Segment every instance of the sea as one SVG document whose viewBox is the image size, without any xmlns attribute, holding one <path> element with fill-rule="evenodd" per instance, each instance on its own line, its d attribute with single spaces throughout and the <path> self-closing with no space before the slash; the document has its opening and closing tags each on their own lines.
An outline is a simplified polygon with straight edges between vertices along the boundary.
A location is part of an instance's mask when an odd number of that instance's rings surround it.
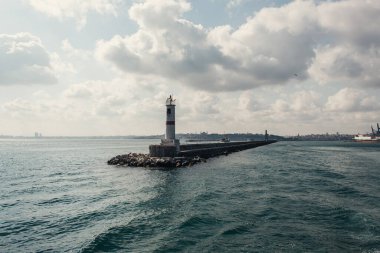
<svg viewBox="0 0 380 253">
<path fill-rule="evenodd" d="M 132 152 L 148 153 L 148 144 L 158 143 L 158 140 L 151 140 L 92 138 L 0 139 L 0 252 L 240 252 L 380 252 L 380 144 L 344 142 L 281 142 L 210 159 L 194 166 L 170 170 L 109 166 L 106 161 L 116 155 Z"/>
</svg>

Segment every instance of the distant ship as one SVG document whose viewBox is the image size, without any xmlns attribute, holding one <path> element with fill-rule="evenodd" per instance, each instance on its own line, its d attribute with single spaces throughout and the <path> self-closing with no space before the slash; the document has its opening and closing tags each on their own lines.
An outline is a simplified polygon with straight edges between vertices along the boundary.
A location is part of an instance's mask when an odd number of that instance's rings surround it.
<svg viewBox="0 0 380 253">
<path fill-rule="evenodd" d="M 374 136 L 366 134 L 362 135 L 364 134 L 359 134 L 354 136 L 353 140 L 359 142 L 365 142 L 380 141 L 380 137 L 378 136 Z"/>
<path fill-rule="evenodd" d="M 380 130 L 379 123 L 377 123 L 377 131 L 374 130 L 372 126 L 371 125 L 372 130 L 372 134 L 359 134 L 354 136 L 353 139 L 354 141 L 359 142 L 380 142 Z"/>
</svg>

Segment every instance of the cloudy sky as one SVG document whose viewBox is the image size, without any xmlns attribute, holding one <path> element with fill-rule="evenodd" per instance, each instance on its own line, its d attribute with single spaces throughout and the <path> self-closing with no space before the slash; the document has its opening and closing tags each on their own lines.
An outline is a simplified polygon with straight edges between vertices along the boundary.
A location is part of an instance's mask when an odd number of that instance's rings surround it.
<svg viewBox="0 0 380 253">
<path fill-rule="evenodd" d="M 273 0 L 98 0 L 0 0 L 0 134 L 17 135 L 32 135 L 37 131 L 46 136 L 160 134 L 164 132 L 165 116 L 164 102 L 169 93 L 177 97 L 177 132 L 262 132 L 266 129 L 275 134 L 290 135 L 313 133 L 363 133 L 369 131 L 370 125 L 380 121 L 380 0 L 305 1 Z"/>
</svg>

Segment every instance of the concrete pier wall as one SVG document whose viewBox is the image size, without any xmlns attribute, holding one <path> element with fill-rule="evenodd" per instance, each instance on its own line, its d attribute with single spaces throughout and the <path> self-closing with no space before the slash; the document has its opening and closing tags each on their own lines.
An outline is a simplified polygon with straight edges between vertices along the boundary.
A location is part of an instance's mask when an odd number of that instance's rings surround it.
<svg viewBox="0 0 380 253">
<path fill-rule="evenodd" d="M 196 144 L 180 145 L 180 151 L 177 156 L 191 157 L 200 156 L 198 157 L 206 158 L 226 154 L 224 153 L 229 153 L 257 147 L 270 144 L 277 141 L 252 141 L 248 142 L 238 142 L 218 143 Z"/>
<path fill-rule="evenodd" d="M 192 144 L 180 145 L 180 150 L 181 151 L 177 152 L 175 146 L 155 145 L 150 145 L 149 148 L 151 157 L 194 157 L 198 156 L 204 158 L 206 158 L 226 154 L 224 153 L 229 153 L 257 147 L 270 144 L 277 141 L 268 141 L 260 141 L 238 142 L 216 143 Z"/>
<path fill-rule="evenodd" d="M 175 145 L 150 145 L 149 148 L 149 155 L 152 157 L 174 157 L 178 156 L 177 153 L 178 153 Z"/>
</svg>

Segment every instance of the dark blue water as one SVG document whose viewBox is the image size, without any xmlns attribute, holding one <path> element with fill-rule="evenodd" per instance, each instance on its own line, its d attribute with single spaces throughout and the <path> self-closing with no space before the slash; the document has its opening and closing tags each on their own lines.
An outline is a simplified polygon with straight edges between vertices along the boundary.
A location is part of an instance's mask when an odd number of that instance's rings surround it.
<svg viewBox="0 0 380 253">
<path fill-rule="evenodd" d="M 116 167 L 106 165 L 106 160 L 115 155 L 133 151 L 146 153 L 148 144 L 158 141 L 140 140 L 91 140 L 85 139 L 31 140 L 0 140 L 0 252 L 68 252 L 100 252 L 104 251 L 121 252 L 370 252 L 380 252 L 380 145 L 340 142 L 282 142 L 213 159 L 197 166 L 169 171 Z"/>
</svg>

